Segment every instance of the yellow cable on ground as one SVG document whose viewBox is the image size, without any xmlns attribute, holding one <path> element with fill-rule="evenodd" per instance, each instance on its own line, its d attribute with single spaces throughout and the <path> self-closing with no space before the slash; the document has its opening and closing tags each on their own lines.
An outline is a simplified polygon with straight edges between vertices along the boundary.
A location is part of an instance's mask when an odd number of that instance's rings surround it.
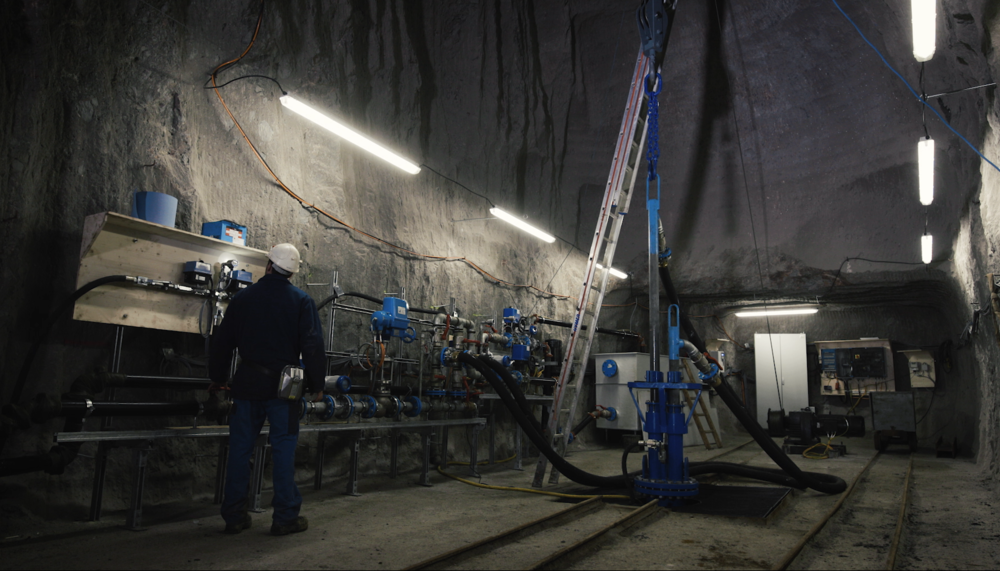
<svg viewBox="0 0 1000 571">
<path fill-rule="evenodd" d="M 573 499 L 588 499 L 598 497 L 609 499 L 631 499 L 631 496 L 621 495 L 579 495 L 554 492 L 525 488 L 503 486 L 489 485 L 476 482 L 453 475 L 444 471 L 440 465 L 436 470 L 443 475 L 450 478 L 476 487 L 488 489 L 507 491 L 515 491 Z"/>
<path fill-rule="evenodd" d="M 832 442 L 833 436 L 831 436 L 827 443 L 817 443 L 809 447 L 802 452 L 802 456 L 808 459 L 818 460 L 823 459 L 829 459 L 829 452 L 834 449 L 830 445 Z M 815 448 L 823 445 L 824 449 L 823 452 L 814 454 L 810 452 Z"/>
</svg>

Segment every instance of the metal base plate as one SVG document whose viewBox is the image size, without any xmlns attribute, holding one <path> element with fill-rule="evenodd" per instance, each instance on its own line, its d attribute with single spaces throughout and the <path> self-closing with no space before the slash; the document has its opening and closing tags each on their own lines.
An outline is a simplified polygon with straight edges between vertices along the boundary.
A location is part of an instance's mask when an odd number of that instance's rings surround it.
<svg viewBox="0 0 1000 571">
<path fill-rule="evenodd" d="M 747 517 L 759 519 L 765 519 L 774 512 L 790 492 L 791 488 L 779 487 L 766 487 L 702 485 L 696 499 L 681 507 L 675 507 L 674 511 L 685 513 L 734 517 Z"/>
</svg>

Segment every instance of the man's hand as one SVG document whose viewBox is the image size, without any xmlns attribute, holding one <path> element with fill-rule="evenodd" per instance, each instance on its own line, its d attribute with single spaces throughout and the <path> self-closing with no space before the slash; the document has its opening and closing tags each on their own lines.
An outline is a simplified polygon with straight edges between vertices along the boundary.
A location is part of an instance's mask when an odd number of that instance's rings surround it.
<svg viewBox="0 0 1000 571">
<path fill-rule="evenodd" d="M 319 391 L 314 395 L 313 402 L 319 402 L 323 400 L 324 396 L 324 392 L 322 391 L 323 390 Z"/>
</svg>

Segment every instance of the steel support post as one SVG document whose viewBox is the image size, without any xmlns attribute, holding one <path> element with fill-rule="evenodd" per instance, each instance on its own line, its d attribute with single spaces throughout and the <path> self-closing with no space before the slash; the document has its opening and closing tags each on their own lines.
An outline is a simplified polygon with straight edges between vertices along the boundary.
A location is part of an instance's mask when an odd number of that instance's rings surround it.
<svg viewBox="0 0 1000 571">
<path fill-rule="evenodd" d="M 360 445 L 363 438 L 363 432 L 359 432 L 352 442 L 348 482 L 345 494 L 352 496 L 358 496 L 362 495 L 358 491 L 359 457 L 360 449 Z"/>
<path fill-rule="evenodd" d="M 126 528 L 130 530 L 137 531 L 144 529 L 141 525 L 142 519 L 142 500 L 147 469 L 148 454 L 152 449 L 149 443 L 145 443 L 134 451 L 135 468 L 133 476 L 133 484 L 129 510 L 126 519 Z"/>
<path fill-rule="evenodd" d="M 218 455 L 215 489 L 214 504 L 218 505 L 223 502 L 229 452 L 228 439 L 220 440 Z"/>
<path fill-rule="evenodd" d="M 513 470 L 523 471 L 522 462 L 523 458 L 522 443 L 522 430 L 520 425 L 516 425 L 515 438 L 515 460 Z"/>
<path fill-rule="evenodd" d="M 317 436 L 316 462 L 314 481 L 314 489 L 318 491 L 322 489 L 322 484 L 324 468 L 326 442 L 326 433 L 320 432 Z"/>
<path fill-rule="evenodd" d="M 441 439 L 441 445 L 440 466 L 447 466 L 449 459 L 449 428 L 445 426 L 446 427 L 441 427 L 442 436 Z"/>
<path fill-rule="evenodd" d="M 479 434 L 481 430 L 481 425 L 475 425 L 471 427 L 472 435 L 470 446 L 469 461 L 469 473 L 470 477 L 479 477 L 480 475 L 477 470 L 478 464 L 478 448 Z"/>
<path fill-rule="evenodd" d="M 254 449 L 253 458 L 253 464 L 250 483 L 248 512 L 261 513 L 265 511 L 261 505 L 261 499 L 263 484 L 267 450 L 271 446 L 264 436 L 260 436 Z"/>
<path fill-rule="evenodd" d="M 107 462 L 107 456 L 111 446 L 104 443 L 99 443 L 97 452 L 95 456 L 95 471 L 92 492 L 92 498 L 89 516 L 89 521 L 99 521 L 101 518 L 104 486 L 106 478 Z M 110 366 L 110 372 L 115 373 L 120 372 L 120 365 L 123 341 L 124 326 L 116 326 Z M 112 417 L 106 417 L 101 420 L 101 430 L 109 430 L 112 425 Z M 106 390 L 107 400 L 112 403 L 115 399 L 115 391 L 113 387 Z"/>
<path fill-rule="evenodd" d="M 431 445 L 435 435 L 433 432 L 425 431 L 421 431 L 422 449 L 422 465 L 420 478 L 418 484 L 422 486 L 431 487 L 432 485 L 429 480 Z"/>
<path fill-rule="evenodd" d="M 488 465 L 493 465 L 496 463 L 495 452 L 495 443 L 496 429 L 495 431 L 496 416 L 491 402 L 490 407 L 491 411 L 488 417 L 489 429 Z"/>
<path fill-rule="evenodd" d="M 390 432 L 391 451 L 390 449 L 390 467 L 389 478 L 396 478 L 398 474 L 398 463 L 399 441 L 399 431 L 393 428 Z"/>
</svg>

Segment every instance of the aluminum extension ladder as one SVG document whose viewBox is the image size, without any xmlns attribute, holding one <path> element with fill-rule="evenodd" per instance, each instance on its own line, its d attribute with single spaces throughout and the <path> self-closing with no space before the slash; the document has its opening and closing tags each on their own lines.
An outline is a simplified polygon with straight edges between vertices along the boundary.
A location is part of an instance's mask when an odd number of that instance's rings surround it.
<svg viewBox="0 0 1000 571">
<path fill-rule="evenodd" d="M 558 380 L 554 388 L 554 399 L 548 426 L 549 434 L 553 435 L 553 446 L 560 455 L 564 455 L 569 435 L 579 403 L 581 388 L 609 279 L 609 274 L 623 221 L 628 210 L 646 137 L 648 99 L 645 94 L 644 81 L 648 60 L 640 51 L 633 74 L 626 106 L 619 133 L 614 157 L 588 258 L 588 262 L 571 329 L 571 333 Z M 547 458 L 542 454 L 537 464 L 532 486 L 541 487 L 548 464 Z M 559 472 L 553 468 L 549 480 L 550 485 L 558 483 Z M 571 402 L 570 406 L 564 407 L 565 402 Z"/>
</svg>

